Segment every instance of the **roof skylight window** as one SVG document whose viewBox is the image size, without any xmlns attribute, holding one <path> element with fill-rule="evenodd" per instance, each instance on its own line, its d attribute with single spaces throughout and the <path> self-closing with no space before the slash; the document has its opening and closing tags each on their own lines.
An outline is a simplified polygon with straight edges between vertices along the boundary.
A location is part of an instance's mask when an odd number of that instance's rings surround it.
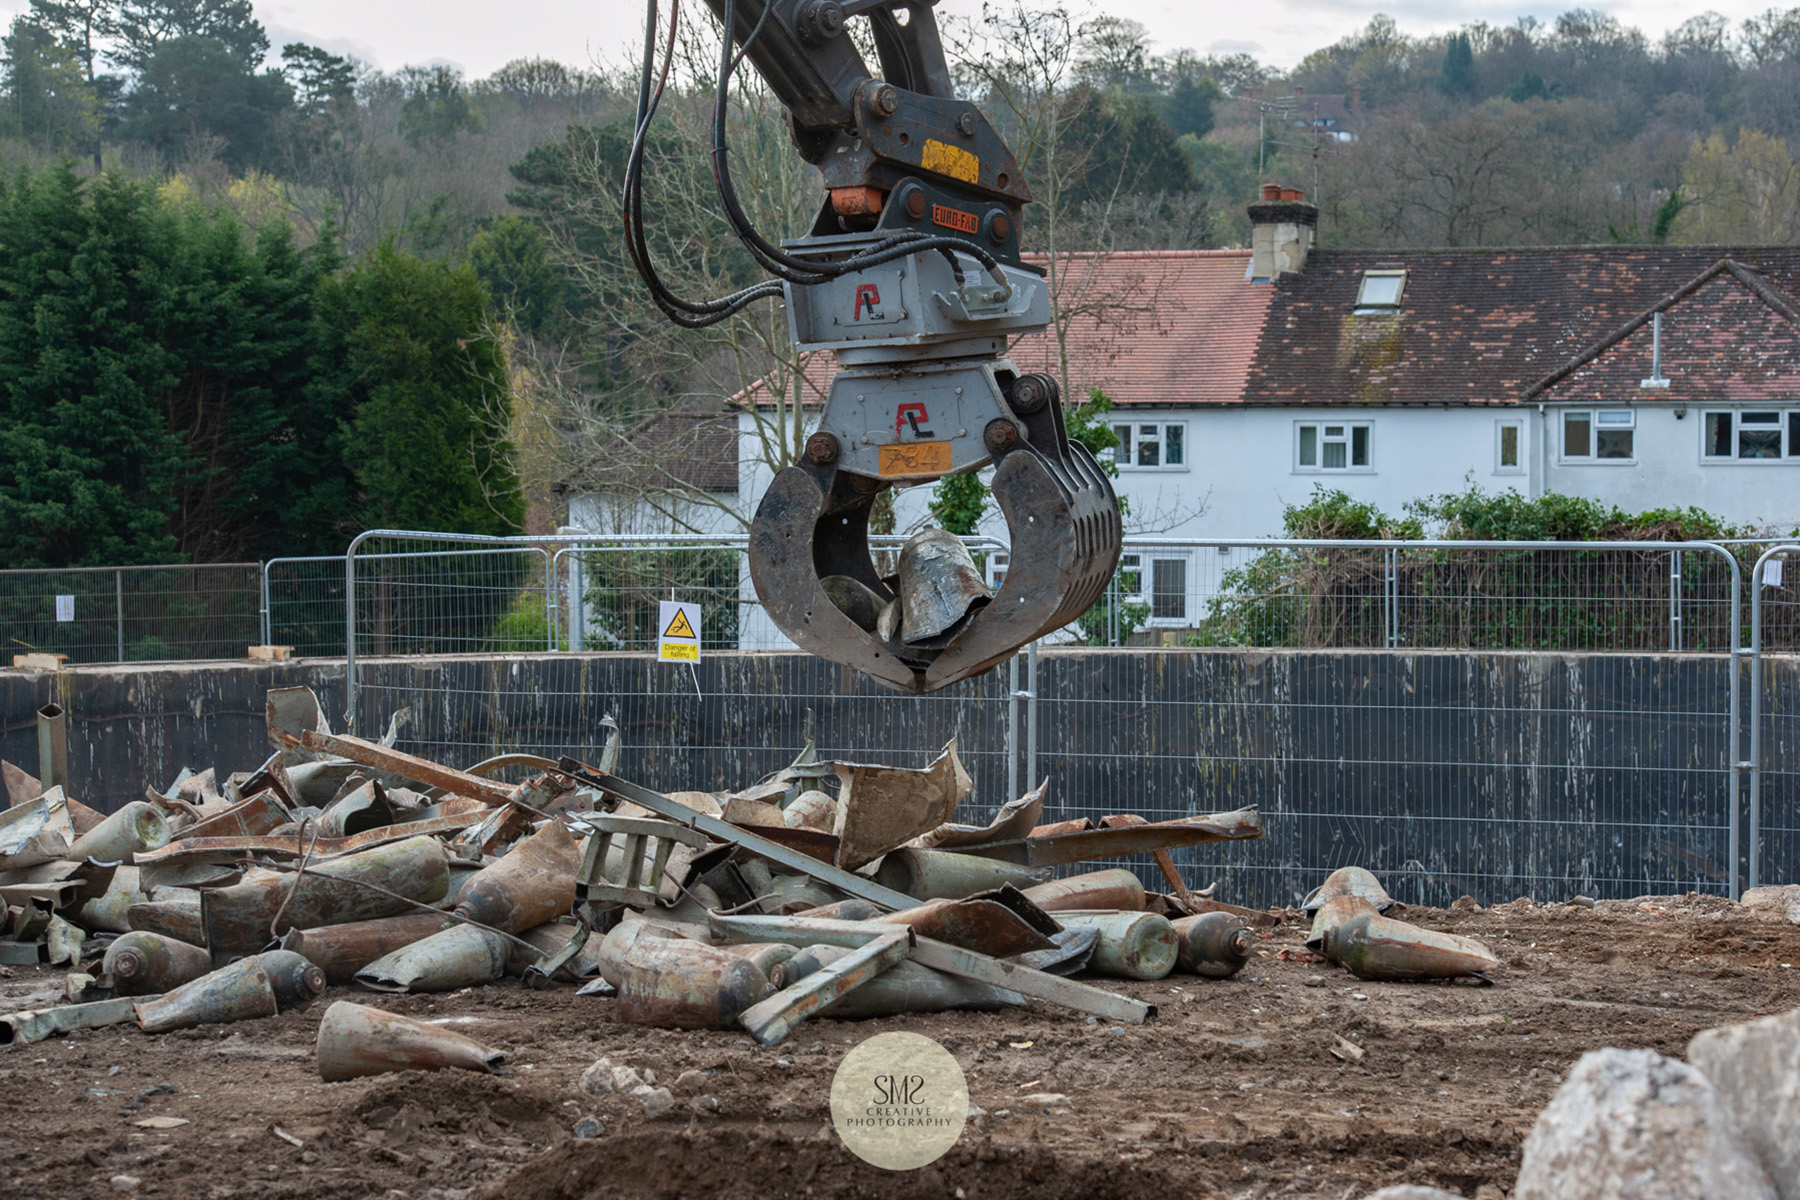
<svg viewBox="0 0 1800 1200">
<path fill-rule="evenodd" d="M 1403 270 L 1370 270 L 1364 271 L 1356 303 L 1357 310 L 1381 310 L 1399 308 L 1404 290 L 1407 273 Z"/>
</svg>

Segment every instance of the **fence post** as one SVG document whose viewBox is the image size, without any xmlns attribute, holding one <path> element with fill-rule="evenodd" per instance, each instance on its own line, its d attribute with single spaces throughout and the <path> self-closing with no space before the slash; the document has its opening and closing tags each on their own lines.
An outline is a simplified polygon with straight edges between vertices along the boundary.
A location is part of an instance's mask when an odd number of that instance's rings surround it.
<svg viewBox="0 0 1800 1200">
<path fill-rule="evenodd" d="M 1028 653 L 1027 708 L 1027 746 L 1026 750 L 1027 770 L 1026 788 L 1034 787 L 1038 774 L 1038 724 L 1037 717 L 1038 695 L 1038 643 L 1035 639 L 1030 644 Z"/>
<path fill-rule="evenodd" d="M 356 619 L 355 580 L 355 554 L 361 543 L 370 534 L 364 531 L 353 539 L 345 553 L 345 572 L 346 584 L 345 599 L 346 609 L 345 728 L 350 735 L 356 733 L 356 715 L 357 683 L 355 656 Z"/>
<path fill-rule="evenodd" d="M 1020 699 L 1018 658 L 1016 654 L 1008 660 L 1008 710 L 1006 739 L 1008 766 L 1007 771 L 1007 791 L 1005 799 L 1009 801 L 1020 795 L 1018 780 L 1019 769 L 1018 742 L 1019 703 Z"/>
<path fill-rule="evenodd" d="M 1386 577 L 1383 595 L 1384 609 L 1384 636 L 1387 647 L 1392 648 L 1397 645 L 1397 550 L 1391 547 L 1386 550 Z"/>
<path fill-rule="evenodd" d="M 1676 652 L 1682 651 L 1681 603 L 1682 551 L 1676 550 L 1671 552 L 1670 567 L 1670 633 L 1671 651 Z"/>
<path fill-rule="evenodd" d="M 125 661 L 125 647 L 123 621 L 122 571 L 115 570 L 115 591 L 117 642 L 117 661 L 121 662 Z"/>
<path fill-rule="evenodd" d="M 546 652 L 555 652 L 558 646 L 557 627 L 557 610 L 552 559 L 548 550 L 541 546 L 536 549 L 544 557 L 544 606 L 546 626 Z"/>
</svg>

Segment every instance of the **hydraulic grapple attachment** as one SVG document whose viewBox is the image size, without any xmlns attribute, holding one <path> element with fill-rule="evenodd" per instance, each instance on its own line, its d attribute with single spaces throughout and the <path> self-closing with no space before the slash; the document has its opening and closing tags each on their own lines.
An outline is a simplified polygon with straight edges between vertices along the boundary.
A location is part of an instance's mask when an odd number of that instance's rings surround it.
<svg viewBox="0 0 1800 1200">
<path fill-rule="evenodd" d="M 1057 384 L 1049 375 L 1022 374 L 1003 353 L 1007 335 L 1047 324 L 1043 281 L 1026 271 L 1005 267 L 1010 293 L 975 284 L 977 264 L 950 264 L 951 255 L 924 252 L 890 266 L 817 286 L 788 288 L 789 310 L 801 348 L 837 350 L 841 365 L 802 464 L 781 470 L 759 506 L 751 531 L 750 568 L 757 593 L 773 622 L 804 651 L 859 669 L 900 690 L 923 694 L 981 674 L 1033 640 L 1068 624 L 1100 598 L 1116 568 L 1123 534 L 1115 491 L 1086 448 L 1067 439 Z M 892 576 L 878 570 L 868 545 L 868 520 L 878 492 L 982 468 L 995 463 L 992 490 L 1009 524 L 1010 548 L 1003 585 L 991 598 L 961 543 L 945 534 L 913 539 Z M 839 249 L 841 238 L 794 242 L 795 248 Z"/>
</svg>

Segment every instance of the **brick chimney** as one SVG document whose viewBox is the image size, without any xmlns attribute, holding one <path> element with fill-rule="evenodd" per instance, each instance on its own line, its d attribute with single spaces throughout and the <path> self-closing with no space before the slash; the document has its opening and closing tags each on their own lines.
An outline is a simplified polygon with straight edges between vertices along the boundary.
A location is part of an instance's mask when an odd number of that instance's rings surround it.
<svg viewBox="0 0 1800 1200">
<path fill-rule="evenodd" d="M 1317 207 L 1305 202 L 1304 191 L 1266 183 L 1262 188 L 1260 202 L 1249 205 L 1248 212 L 1252 225 L 1252 256 L 1251 275 L 1255 282 L 1272 282 L 1282 276 L 1301 273 L 1315 237 L 1318 215 Z"/>
</svg>

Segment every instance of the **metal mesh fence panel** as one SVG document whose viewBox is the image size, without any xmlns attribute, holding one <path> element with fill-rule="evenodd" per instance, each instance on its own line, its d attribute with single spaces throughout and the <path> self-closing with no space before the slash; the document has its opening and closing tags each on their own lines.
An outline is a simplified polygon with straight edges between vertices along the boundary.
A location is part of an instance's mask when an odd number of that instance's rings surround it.
<svg viewBox="0 0 1800 1200">
<path fill-rule="evenodd" d="M 292 646 L 297 656 L 342 656 L 346 637 L 345 614 L 345 573 L 343 556 L 271 559 L 264 564 L 264 639 L 267 643 Z"/>
<path fill-rule="evenodd" d="M 398 709 L 411 708 L 401 746 L 460 765 L 506 751 L 598 756 L 607 714 L 622 727 L 626 774 L 664 790 L 735 790 L 781 767 L 801 749 L 804 712 L 813 710 L 822 755 L 923 765 L 952 736 L 977 783 L 964 818 L 979 821 L 1019 785 L 1052 779 L 1046 819 L 1124 811 L 1162 820 L 1257 803 L 1266 815 L 1268 841 L 1177 854 L 1190 886 L 1220 879 L 1227 898 L 1249 904 L 1292 903 L 1335 867 L 1354 863 L 1381 872 L 1398 898 L 1417 903 L 1586 893 L 1605 897 L 1684 889 L 1729 891 L 1736 853 L 1731 654 L 1737 587 L 1732 559 L 1706 545 L 1501 546 L 1131 542 L 1116 590 L 1083 631 L 1100 642 L 1138 623 L 1192 644 L 1236 621 L 1238 653 L 1046 652 L 1036 705 L 1015 703 L 1007 669 L 924 698 L 890 692 L 855 673 L 790 651 L 754 600 L 741 541 L 430 547 L 396 535 L 357 555 L 355 711 L 359 731 L 378 732 Z M 705 656 L 697 671 L 653 658 L 662 599 L 700 602 Z M 546 646 L 577 653 L 528 660 L 495 653 Z"/>
<path fill-rule="evenodd" d="M 553 648 L 548 605 L 549 551 L 538 545 L 479 545 L 448 538 L 365 537 L 351 555 L 356 601 L 352 615 L 355 654 L 373 656 L 544 651 Z"/>
<path fill-rule="evenodd" d="M 242 658 L 248 645 L 261 640 L 259 563 L 0 571 L 0 624 L 8 654 L 29 651 L 64 654 L 72 664 L 202 658 Z"/>
<path fill-rule="evenodd" d="M 1714 546 L 1622 543 L 1548 544 L 1243 542 L 1130 539 L 1107 600 L 1084 623 L 1084 633 L 1102 644 L 1119 644 L 1138 629 L 1187 645 L 1261 647 L 1727 651 L 1731 645 L 1736 578 L 1730 553 Z"/>
<path fill-rule="evenodd" d="M 1581 655 L 1278 651 L 1256 654 L 1163 654 L 1151 669 L 1123 650 L 1098 678 L 1067 678 L 1064 668 L 1090 656 L 1044 654 L 1040 738 L 1047 748 L 1040 765 L 1068 806 L 1139 812 L 1155 821 L 1260 803 L 1267 840 L 1176 852 L 1190 887 L 1218 880 L 1220 898 L 1251 905 L 1295 903 L 1337 866 L 1360 865 L 1376 872 L 1398 900 L 1443 905 L 1466 893 L 1487 904 L 1527 894 L 1542 899 L 1728 888 L 1732 851 L 1726 656 Z"/>
<path fill-rule="evenodd" d="M 685 543 L 569 544 L 547 552 L 550 587 L 527 572 L 512 580 L 507 620 L 522 627 L 521 612 L 541 612 L 547 627 L 533 650 L 549 643 L 571 655 L 523 666 L 506 658 L 455 658 L 433 662 L 365 661 L 355 663 L 357 728 L 380 731 L 398 708 L 412 708 L 398 744 L 460 765 L 508 751 L 597 757 L 605 741 L 602 717 L 617 721 L 626 753 L 621 767 L 640 783 L 673 791 L 743 788 L 792 761 L 804 745 L 805 713 L 813 711 L 817 748 L 823 757 L 924 766 L 952 737 L 976 785 L 966 812 L 990 811 L 1005 801 L 1009 775 L 1006 669 L 923 698 L 890 691 L 859 674 L 794 653 L 755 601 L 743 539 L 691 539 Z M 445 619 L 435 597 L 458 584 L 434 575 L 468 571 L 452 547 L 382 575 L 392 613 L 384 643 L 359 635 L 358 654 L 422 654 L 412 647 L 439 643 L 432 631 Z M 660 600 L 700 603 L 702 659 L 697 668 L 655 661 Z M 358 633 L 373 627 L 379 592 L 364 592 L 364 553 L 358 552 L 356 607 Z"/>
<path fill-rule="evenodd" d="M 1746 584 L 1753 594 L 1751 690 L 1754 698 L 1748 720 L 1753 731 L 1749 753 L 1751 769 L 1753 884 L 1800 884 L 1800 656 L 1792 653 L 1791 631 L 1800 623 L 1800 545 L 1772 546 L 1760 560 Z"/>
</svg>

